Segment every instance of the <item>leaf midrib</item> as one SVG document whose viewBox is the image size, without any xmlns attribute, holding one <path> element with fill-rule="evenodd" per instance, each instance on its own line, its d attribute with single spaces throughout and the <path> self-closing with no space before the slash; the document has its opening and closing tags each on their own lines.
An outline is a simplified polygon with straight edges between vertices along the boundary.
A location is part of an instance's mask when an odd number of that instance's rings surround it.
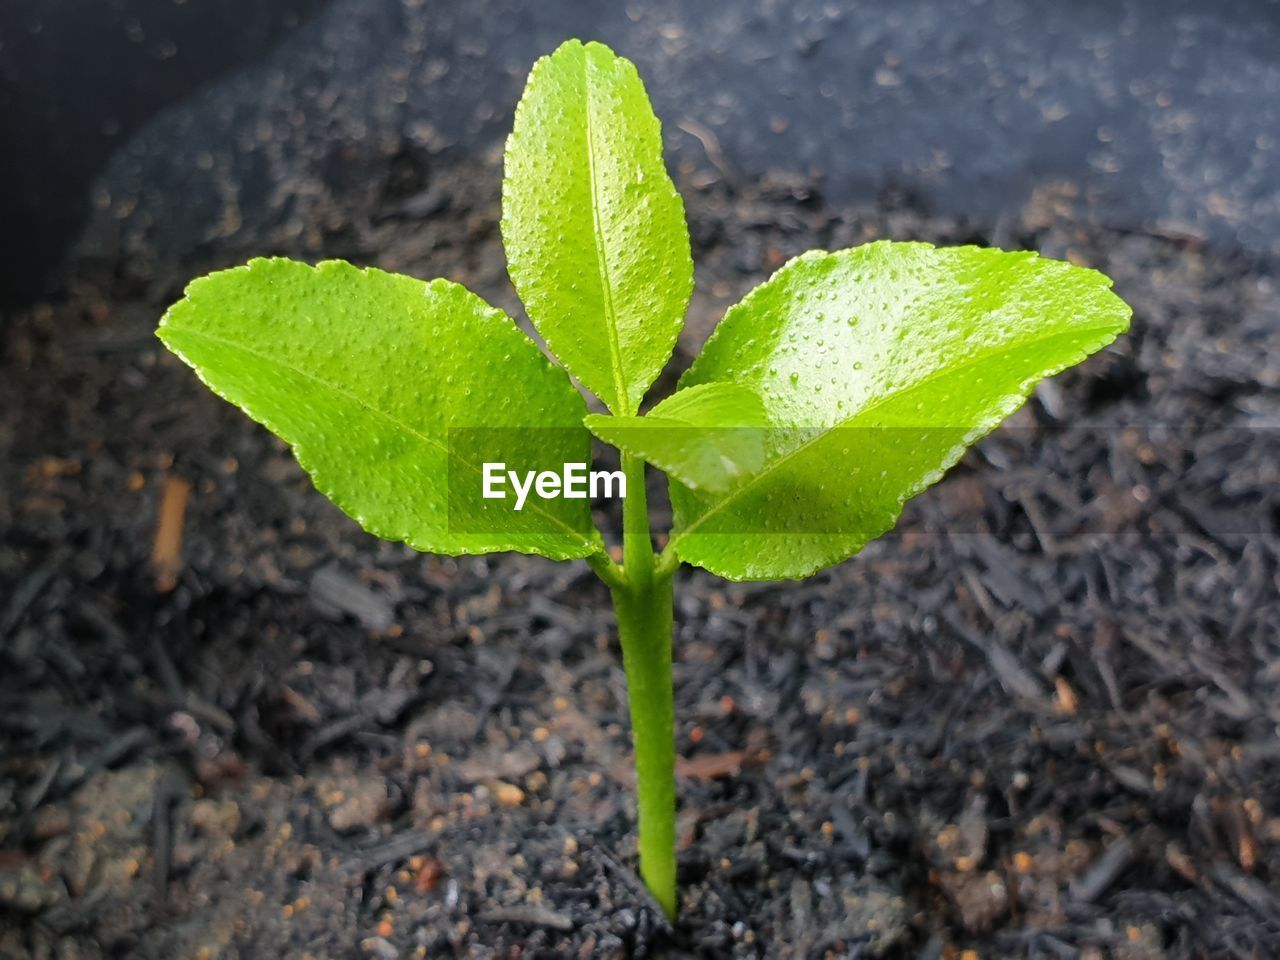
<svg viewBox="0 0 1280 960">
<path fill-rule="evenodd" d="M 427 445 L 436 448 L 447 457 L 451 457 L 473 471 L 477 471 L 475 465 L 451 452 L 447 446 L 436 438 L 420 432 L 403 420 L 381 409 L 343 388 L 308 371 L 232 340 L 188 327 L 170 325 L 169 329 L 179 334 L 202 338 L 254 357 L 271 366 L 286 370 L 312 382 L 338 396 L 344 398 L 366 410 L 381 417 Z M 592 542 L 561 519 L 541 508 L 535 501 L 528 505 L 536 512 L 554 523 L 585 545 L 592 546 Z"/>
<path fill-rule="evenodd" d="M 590 52 L 584 47 L 583 63 L 584 121 L 590 187 L 594 245 L 598 272 L 601 283 L 605 322 L 609 338 L 610 362 L 614 383 L 615 401 L 621 414 L 631 414 L 630 401 L 622 369 L 621 350 L 604 234 L 600 218 L 599 184 L 595 153 L 595 136 L 590 74 Z"/>
<path fill-rule="evenodd" d="M 994 350 L 953 366 L 935 371 L 902 389 L 891 392 L 853 413 L 848 417 L 817 433 L 792 450 L 767 465 L 741 486 L 731 491 L 688 526 L 673 534 L 667 546 L 674 551 L 683 539 L 694 532 L 708 519 L 718 513 L 739 496 L 755 486 L 782 466 L 831 433 L 872 412 L 892 400 L 928 385 L 942 378 L 1014 351 L 1037 346 L 1068 336 L 1081 336 L 1092 333 L 1115 333 L 1112 326 L 1097 326 L 1062 332 L 1013 344 Z"/>
</svg>

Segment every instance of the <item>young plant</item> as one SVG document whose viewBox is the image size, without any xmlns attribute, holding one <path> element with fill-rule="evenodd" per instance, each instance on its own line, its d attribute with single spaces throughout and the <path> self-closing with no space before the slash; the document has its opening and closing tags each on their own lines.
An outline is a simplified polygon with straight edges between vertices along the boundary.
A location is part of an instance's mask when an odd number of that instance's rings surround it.
<svg viewBox="0 0 1280 960">
<path fill-rule="evenodd" d="M 158 335 L 209 387 L 287 441 L 319 490 L 373 534 L 426 551 L 457 555 L 519 550 L 557 560 L 584 559 L 611 591 L 628 685 L 637 777 L 640 872 L 657 900 L 672 917 L 676 909 L 672 581 L 682 561 L 735 581 L 801 578 L 849 557 L 894 525 L 905 501 L 939 479 L 966 449 L 1022 404 L 1037 382 L 1085 359 L 1127 329 L 1130 312 L 1102 274 L 1023 252 L 888 242 L 798 256 L 729 310 L 673 394 L 642 414 L 645 394 L 671 356 L 694 284 L 684 207 L 663 164 L 660 128 L 634 66 L 598 43 L 568 42 L 533 66 L 506 149 L 502 233 L 512 281 L 557 367 L 511 319 L 459 285 L 440 279 L 427 282 L 331 260 L 314 267 L 284 259 L 261 259 L 195 280 L 159 324 Z M 583 497 L 573 495 L 568 466 L 589 463 L 592 434 L 619 449 L 625 482 L 621 563 L 614 561 Z M 661 553 L 655 553 L 646 506 L 645 463 L 667 472 L 675 522 Z M 527 491 L 520 510 L 497 496 L 506 469 Z M 566 478 L 531 490 L 527 472 L 540 466 Z M 571 375 L 610 412 L 591 414 Z"/>
</svg>

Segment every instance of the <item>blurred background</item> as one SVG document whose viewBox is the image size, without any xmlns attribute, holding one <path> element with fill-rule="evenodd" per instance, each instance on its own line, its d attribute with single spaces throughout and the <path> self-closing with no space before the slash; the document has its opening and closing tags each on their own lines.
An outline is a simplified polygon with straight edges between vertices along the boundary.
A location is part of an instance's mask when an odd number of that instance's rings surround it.
<svg viewBox="0 0 1280 960">
<path fill-rule="evenodd" d="M 1264 0 L 669 3 L 386 0 L 9 0 L 0 10 L 0 956 L 576 955 L 835 956 L 1271 956 L 1280 952 L 1278 541 L 1280 338 L 1280 3 Z M 262 253 L 334 258 L 463 282 L 519 317 L 497 234 L 502 144 L 531 62 L 569 36 L 602 40 L 637 63 L 663 124 L 671 172 L 685 197 L 699 285 L 668 381 L 691 359 L 726 307 L 796 253 L 885 237 L 1028 248 L 1107 271 L 1136 312 L 1130 336 L 1040 390 L 1026 408 L 906 511 L 899 531 L 803 585 L 732 585 L 695 571 L 682 576 L 677 652 L 684 918 L 671 930 L 635 882 L 624 693 L 606 596 L 582 568 L 517 557 L 438 559 L 372 540 L 316 493 L 281 445 L 211 395 L 153 340 L 155 321 L 193 275 Z"/>
</svg>

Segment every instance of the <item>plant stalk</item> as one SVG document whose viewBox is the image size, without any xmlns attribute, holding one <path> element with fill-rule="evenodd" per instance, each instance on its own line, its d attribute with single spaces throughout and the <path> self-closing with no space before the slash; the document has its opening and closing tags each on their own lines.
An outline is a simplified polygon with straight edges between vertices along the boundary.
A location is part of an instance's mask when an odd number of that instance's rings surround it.
<svg viewBox="0 0 1280 960">
<path fill-rule="evenodd" d="M 652 582 L 655 562 L 647 508 L 647 493 L 645 481 L 645 463 L 640 457 L 624 453 L 622 457 L 622 466 L 626 481 L 626 494 L 623 504 L 623 565 L 628 584 L 634 589 L 644 589 Z"/>
<path fill-rule="evenodd" d="M 672 578 L 661 578 L 642 590 L 627 587 L 613 590 L 613 602 L 622 647 L 629 702 L 635 758 L 640 873 L 647 886 L 671 920 L 676 914 L 675 746 L 672 671 Z"/>
<path fill-rule="evenodd" d="M 641 877 L 670 919 L 676 916 L 675 748 L 672 664 L 673 600 L 671 573 L 655 576 L 655 559 L 648 523 L 643 461 L 624 455 L 623 466 L 627 479 L 627 496 L 624 502 L 624 583 L 610 587 L 626 673 L 635 758 L 640 869 Z"/>
</svg>

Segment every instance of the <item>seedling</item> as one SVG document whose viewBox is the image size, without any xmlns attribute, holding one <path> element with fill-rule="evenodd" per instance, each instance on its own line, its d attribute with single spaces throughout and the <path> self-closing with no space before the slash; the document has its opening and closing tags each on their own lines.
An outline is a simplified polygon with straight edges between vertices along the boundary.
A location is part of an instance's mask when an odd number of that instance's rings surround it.
<svg viewBox="0 0 1280 960">
<path fill-rule="evenodd" d="M 372 533 L 425 551 L 459 555 L 519 550 L 557 560 L 584 559 L 612 593 L 628 686 L 637 775 L 640 871 L 668 915 L 676 911 L 674 736 L 672 673 L 672 577 L 683 562 L 732 580 L 798 579 L 848 558 L 894 525 L 905 501 L 939 479 L 969 445 L 1022 405 L 1037 382 L 1085 359 L 1127 329 L 1130 312 L 1102 274 L 1024 252 L 887 242 L 796 257 L 729 310 L 673 393 L 643 414 L 644 396 L 672 354 L 694 283 L 684 208 L 664 165 L 659 125 L 634 66 L 598 43 L 568 42 L 533 66 L 506 148 L 502 232 L 511 280 L 557 365 L 508 317 L 456 283 L 415 279 L 329 260 L 314 267 L 284 259 L 260 259 L 195 280 L 162 320 L 157 334 L 208 386 L 287 441 L 319 490 Z M 589 499 L 529 489 L 532 473 L 551 473 L 546 490 L 586 487 L 592 434 L 619 449 L 625 486 L 620 564 L 592 522 Z M 646 506 L 645 463 L 667 472 L 675 524 L 656 553 Z M 527 493 L 516 511 L 511 498 L 485 496 L 520 482 Z M 570 374 L 609 411 L 592 414 Z"/>
</svg>

